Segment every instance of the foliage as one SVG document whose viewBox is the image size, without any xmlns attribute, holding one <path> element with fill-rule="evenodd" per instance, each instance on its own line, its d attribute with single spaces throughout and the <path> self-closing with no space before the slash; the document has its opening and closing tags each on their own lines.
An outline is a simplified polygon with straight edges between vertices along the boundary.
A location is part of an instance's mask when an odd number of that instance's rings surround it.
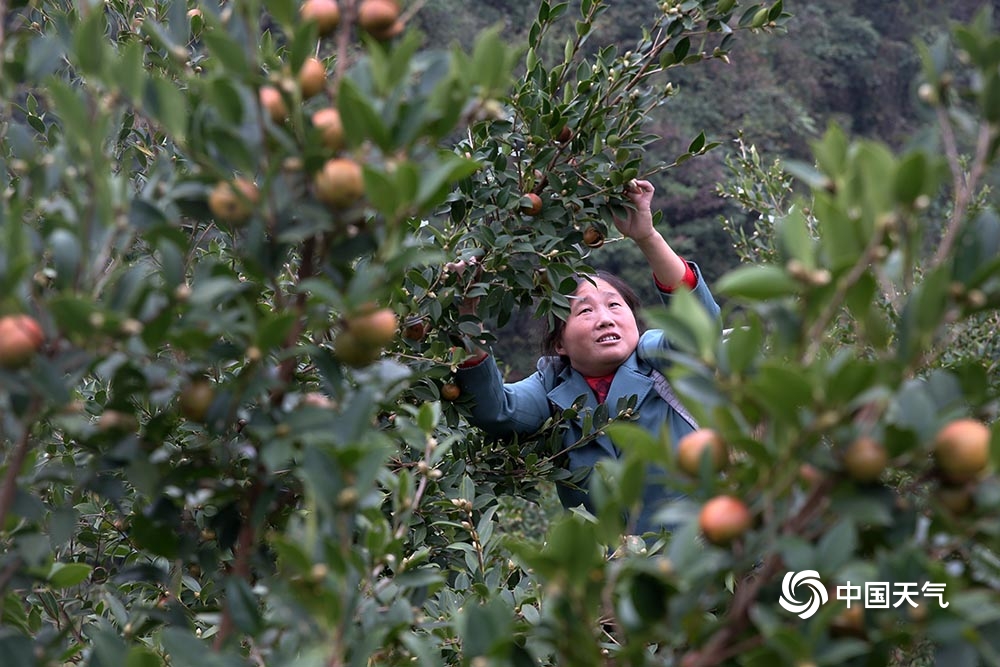
<svg viewBox="0 0 1000 667">
<path fill-rule="evenodd" d="M 900 648 L 932 642 L 950 665 L 996 652 L 996 477 L 945 485 L 929 452 L 937 428 L 960 414 L 992 422 L 997 407 L 990 366 L 976 359 L 947 360 L 949 331 L 976 318 L 994 318 L 999 299 L 996 202 L 978 187 L 996 154 L 997 36 L 988 13 L 954 33 L 968 64 L 946 43 L 925 51 L 927 94 L 944 116 L 960 113 L 983 130 L 967 160 L 946 133 L 942 151 L 893 152 L 874 141 L 853 142 L 834 128 L 814 147 L 817 163 L 794 171 L 810 189 L 809 209 L 778 185 L 762 220 L 776 220 L 776 261 L 744 266 L 720 278 L 716 288 L 730 302 L 724 339 L 684 292 L 665 310 L 647 313 L 676 343 L 672 380 L 698 418 L 724 435 L 734 459 L 722 474 L 690 477 L 677 469 L 671 449 L 609 409 L 588 420 L 614 436 L 627 455 L 599 466 L 593 480 L 598 516 L 575 512 L 551 522 L 543 540 L 509 538 L 504 514 L 523 523 L 521 534 L 542 532 L 520 502 L 545 501 L 548 482 L 567 482 L 553 450 L 563 413 L 534 438 L 489 442 L 465 421 L 469 398 L 441 394 L 483 321 L 495 330 L 525 308 L 549 319 L 564 312 L 571 274 L 589 269 L 601 251 L 581 242 L 589 225 L 609 237 L 629 179 L 663 174 L 716 147 L 703 132 L 691 132 L 675 156 L 651 162 L 648 117 L 675 93 L 664 74 L 728 58 L 740 35 L 778 30 L 789 21 L 782 4 L 707 0 L 662 3 L 630 50 L 588 44 L 609 4 L 540 2 L 521 51 L 494 29 L 479 35 L 469 51 L 423 43 L 413 30 L 377 39 L 356 26 L 356 2 L 344 1 L 337 31 L 322 36 L 291 1 L 199 4 L 113 0 L 104 4 L 22 3 L 6 17 L 3 38 L 1 314 L 29 313 L 43 325 L 45 344 L 28 367 L 0 369 L 0 433 L 5 465 L 0 487 L 0 662 L 21 665 L 222 665 L 509 664 L 637 665 L 885 663 Z M 816 569 L 825 582 L 942 582 L 949 606 L 873 612 L 864 628 L 846 622 L 836 602 L 804 621 L 777 606 L 782 570 Z M 652 463 L 688 498 L 661 509 L 673 532 L 643 539 L 621 533 Z M 747 500 L 755 526 L 727 547 L 699 538 L 698 507 L 722 492 Z M 860 484 L 845 474 L 839 452 L 859 433 L 877 437 L 891 456 L 883 483 Z M 926 206 L 950 172 L 949 219 L 929 263 L 921 264 Z M 363 195 L 353 202 L 323 178 L 334 156 L 361 165 Z M 345 145 L 327 147 L 312 113 L 332 105 L 341 113 Z M 328 75 L 324 91 L 310 98 L 296 78 L 308 56 L 321 57 Z M 823 471 L 815 487 L 798 478 L 803 461 Z M 285 108 L 276 114 L 260 91 L 275 87 Z M 477 315 L 458 313 L 464 296 L 481 296 Z M 542 211 L 528 215 L 529 193 L 542 197 Z M 257 189 L 228 190 L 241 177 Z"/>
</svg>

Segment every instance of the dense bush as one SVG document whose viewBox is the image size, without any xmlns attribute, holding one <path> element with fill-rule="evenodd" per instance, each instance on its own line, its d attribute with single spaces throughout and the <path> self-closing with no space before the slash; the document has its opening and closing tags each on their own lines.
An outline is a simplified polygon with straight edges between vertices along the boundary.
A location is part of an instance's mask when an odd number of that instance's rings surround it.
<svg viewBox="0 0 1000 667">
<path fill-rule="evenodd" d="M 852 142 L 835 127 L 815 147 L 816 165 L 791 165 L 811 195 L 800 199 L 749 150 L 739 201 L 762 215 L 758 260 L 718 279 L 730 333 L 723 339 L 686 294 L 647 316 L 676 342 L 673 384 L 703 424 L 719 432 L 732 456 L 722 472 L 684 473 L 667 447 L 630 423 L 623 405 L 593 417 L 621 443 L 625 458 L 600 466 L 593 478 L 599 514 L 571 513 L 540 529 L 525 505 L 565 478 L 552 449 L 565 413 L 531 439 L 489 443 L 464 420 L 468 403 L 450 381 L 482 321 L 493 331 L 527 308 L 547 320 L 564 312 L 571 276 L 615 244 L 610 221 L 630 178 L 659 175 L 716 147 L 700 133 L 670 160 L 647 162 L 649 114 L 672 95 L 671 71 L 738 56 L 737 40 L 785 25 L 785 8 L 725 0 L 664 2 L 632 49 L 587 44 L 606 2 L 540 3 L 521 52 L 494 29 L 480 35 L 470 53 L 426 45 L 406 25 L 360 25 L 366 1 L 394 14 L 391 0 L 209 3 L 111 1 L 103 4 L 39 2 L 8 9 L 0 38 L 3 172 L 0 271 L 0 433 L 5 465 L 0 487 L 0 664 L 43 665 L 686 664 L 881 664 L 902 649 L 931 640 L 948 664 L 970 664 L 997 651 L 995 455 L 956 468 L 951 446 L 934 457 L 936 433 L 958 417 L 992 424 L 996 412 L 995 361 L 956 352 L 952 332 L 983 332 L 1000 302 L 1000 224 L 992 194 L 979 188 L 998 150 L 1000 40 L 988 14 L 955 32 L 955 42 L 926 49 L 923 96 L 941 113 L 942 148 L 895 155 L 875 141 Z M 878 581 L 946 584 L 943 601 L 870 612 L 863 626 L 835 600 L 805 620 L 778 606 L 783 572 L 814 570 L 829 587 Z M 678 530 L 649 542 L 623 533 L 622 510 L 634 508 L 646 467 L 662 463 L 687 500 L 662 509 Z M 726 545 L 704 541 L 701 508 L 717 494 L 741 498 L 752 524 Z M 943 225 L 926 224 L 951 176 Z M 850 443 L 870 439 L 861 480 Z M 552 45 L 553 26 L 572 22 L 572 39 Z M 477 315 L 459 315 L 459 301 L 481 296 Z M 337 26 L 305 18 L 336 8 Z M 583 242 L 590 227 L 606 238 L 603 247 Z M 957 132 L 972 129 L 979 139 L 966 145 Z M 320 59 L 323 76 L 302 75 Z M 455 262 L 477 257 L 475 272 Z"/>
</svg>

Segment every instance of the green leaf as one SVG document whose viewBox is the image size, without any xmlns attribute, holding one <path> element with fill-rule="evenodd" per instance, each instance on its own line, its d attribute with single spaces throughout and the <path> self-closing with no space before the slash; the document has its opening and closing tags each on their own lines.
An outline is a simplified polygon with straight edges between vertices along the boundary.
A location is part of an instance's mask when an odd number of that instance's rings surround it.
<svg viewBox="0 0 1000 667">
<path fill-rule="evenodd" d="M 160 656 L 148 648 L 141 646 L 134 646 L 129 649 L 125 662 L 125 667 L 163 667 L 164 663 Z"/>
<path fill-rule="evenodd" d="M 183 142 L 186 134 L 187 120 L 189 115 L 186 98 L 173 82 L 160 78 L 152 78 L 147 80 L 143 97 L 143 105 L 162 125 L 164 129 L 179 141 Z"/>
<path fill-rule="evenodd" d="M 801 288 L 800 284 L 788 275 L 782 268 L 771 265 L 741 266 L 722 276 L 716 283 L 715 290 L 718 294 L 734 298 L 755 301 L 761 301 L 793 295 L 798 293 Z"/>
<path fill-rule="evenodd" d="M 857 548 L 858 544 L 856 526 L 848 519 L 843 519 L 839 521 L 822 536 L 817 546 L 817 554 L 819 558 L 819 567 L 822 572 L 833 573 L 846 564 L 852 559 Z"/>
<path fill-rule="evenodd" d="M 85 73 L 99 77 L 103 76 L 108 54 L 107 41 L 105 35 L 107 28 L 104 11 L 91 11 L 86 14 L 84 20 L 79 24 L 74 32 L 74 49 L 79 67 Z"/>
<path fill-rule="evenodd" d="M 67 588 L 80 584 L 88 578 L 92 570 L 92 566 L 82 563 L 57 563 L 53 564 L 49 571 L 47 578 L 50 585 L 57 589 Z"/>
<path fill-rule="evenodd" d="M 21 667 L 34 667 L 38 664 L 32 640 L 25 636 L 13 632 L 8 628 L 2 628 L 0 632 L 0 665 L 7 665 Z"/>
<path fill-rule="evenodd" d="M 230 614 L 235 625 L 243 632 L 252 636 L 257 634 L 262 628 L 262 621 L 256 597 L 243 577 L 231 576 L 227 580 L 225 587 L 226 592 L 225 605 Z"/>
<path fill-rule="evenodd" d="M 479 85 L 485 98 L 493 97 L 503 93 L 507 86 L 510 79 L 509 59 L 507 55 L 507 48 L 501 35 L 502 25 L 497 25 L 483 31 L 477 36 L 471 59 L 471 66 L 466 72 L 466 76 Z"/>
<path fill-rule="evenodd" d="M 1000 123 L 1000 73 L 995 70 L 985 75 L 985 79 L 980 97 L 980 108 L 984 118 L 990 123 L 995 124 Z"/>
<path fill-rule="evenodd" d="M 779 248 L 785 259 L 796 259 L 807 269 L 811 270 L 816 268 L 816 261 L 814 255 L 814 242 L 807 220 L 800 207 L 793 207 L 788 214 L 779 218 L 775 223 L 777 237 Z"/>
<path fill-rule="evenodd" d="M 213 57 L 219 62 L 226 71 L 226 78 L 231 77 L 241 81 L 246 79 L 251 75 L 246 52 L 243 47 L 231 38 L 224 29 L 207 29 L 202 32 L 201 36 Z"/>
<path fill-rule="evenodd" d="M 705 147 L 706 141 L 705 133 L 702 131 L 690 144 L 687 150 L 688 153 L 695 154 L 702 150 Z"/>
<path fill-rule="evenodd" d="M 346 141 L 351 146 L 359 146 L 367 137 L 384 150 L 389 150 L 393 149 L 389 130 L 376 110 L 354 82 L 349 79 L 345 79 L 341 82 L 338 98 L 338 107 L 344 127 Z"/>
<path fill-rule="evenodd" d="M 928 191 L 928 166 L 925 154 L 921 152 L 913 152 L 904 157 L 897 168 L 894 179 L 893 188 L 896 201 L 904 205 L 911 206 L 918 197 Z"/>
</svg>

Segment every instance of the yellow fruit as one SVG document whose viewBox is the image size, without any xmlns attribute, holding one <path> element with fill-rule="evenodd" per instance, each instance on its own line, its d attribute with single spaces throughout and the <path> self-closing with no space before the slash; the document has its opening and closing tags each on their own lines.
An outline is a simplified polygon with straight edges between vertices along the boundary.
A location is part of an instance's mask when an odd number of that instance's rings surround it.
<svg viewBox="0 0 1000 667">
<path fill-rule="evenodd" d="M 317 198 L 324 203 L 333 208 L 345 208 L 353 204 L 364 195 L 364 185 L 361 165 L 349 158 L 335 158 L 327 161 L 315 177 L 314 182 Z"/>
<path fill-rule="evenodd" d="M 269 85 L 260 87 L 259 96 L 261 107 L 266 110 L 271 119 L 278 124 L 283 123 L 288 115 L 288 110 L 281 93 L 276 87 Z"/>
<path fill-rule="evenodd" d="M 244 178 L 236 178 L 233 182 L 222 181 L 217 184 L 209 195 L 208 206 L 214 217 L 222 222 L 237 223 L 245 222 L 251 215 L 253 208 L 259 201 L 259 191 L 254 183 Z"/>
<path fill-rule="evenodd" d="M 344 129 L 339 111 L 336 108 L 328 107 L 315 111 L 312 116 L 312 125 L 320 131 L 322 143 L 333 152 L 340 151 L 344 144 Z"/>
<path fill-rule="evenodd" d="M 873 482 L 879 479 L 887 464 L 889 457 L 883 445 L 872 437 L 862 436 L 855 439 L 844 452 L 843 459 L 844 466 L 850 476 L 855 480 L 861 482 Z"/>
<path fill-rule="evenodd" d="M 388 29 L 397 21 L 401 10 L 395 0 L 362 0 L 358 10 L 358 22 L 362 29 L 370 33 L 379 33 Z"/>
<path fill-rule="evenodd" d="M 44 342 L 44 335 L 40 324 L 30 316 L 21 314 L 0 317 L 0 367 L 7 369 L 15 369 L 25 366 L 30 363 Z"/>
<path fill-rule="evenodd" d="M 717 432 L 707 428 L 702 428 L 687 434 L 680 439 L 677 450 L 677 459 L 679 468 L 688 474 L 694 476 L 699 475 L 703 454 L 708 451 L 711 470 L 718 471 L 725 465 L 728 455 L 726 446 Z"/>
<path fill-rule="evenodd" d="M 209 410 L 215 398 L 215 387 L 208 379 L 201 378 L 194 380 L 181 390 L 179 397 L 179 407 L 181 415 L 189 420 L 199 422 L 205 421 Z"/>
<path fill-rule="evenodd" d="M 346 329 L 351 332 L 361 344 L 373 347 L 383 347 L 394 339 L 398 326 L 398 319 L 395 313 L 389 308 L 377 308 L 349 318 L 346 323 Z"/>
<path fill-rule="evenodd" d="M 315 21 L 318 26 L 320 36 L 325 36 L 331 33 L 338 25 L 340 21 L 340 11 L 338 3 L 334 0 L 305 0 L 300 9 L 300 16 L 305 21 Z"/>
<path fill-rule="evenodd" d="M 316 58 L 309 57 L 303 63 L 298 74 L 298 82 L 303 99 L 311 98 L 324 90 L 327 81 L 326 74 L 326 69 L 322 62 Z"/>
<path fill-rule="evenodd" d="M 732 496 L 723 495 L 714 497 L 705 503 L 699 515 L 699 525 L 706 538 L 715 545 L 724 545 L 739 537 L 749 529 L 751 522 L 751 514 L 745 503 L 739 499 Z"/>
<path fill-rule="evenodd" d="M 936 436 L 934 444 L 934 454 L 937 465 L 944 477 L 949 481 L 955 483 L 967 482 L 974 479 L 985 469 L 989 462 L 991 433 L 987 426 L 974 419 L 965 418 L 955 420 L 944 426 Z"/>
</svg>

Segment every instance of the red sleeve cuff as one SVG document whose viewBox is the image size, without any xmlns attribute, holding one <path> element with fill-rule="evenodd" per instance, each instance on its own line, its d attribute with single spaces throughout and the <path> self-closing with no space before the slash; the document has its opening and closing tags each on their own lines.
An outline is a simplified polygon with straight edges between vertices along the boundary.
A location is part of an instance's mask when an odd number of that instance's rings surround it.
<svg viewBox="0 0 1000 667">
<path fill-rule="evenodd" d="M 694 271 L 690 263 L 685 261 L 685 273 L 680 282 L 680 284 L 685 285 L 688 289 L 693 290 L 697 287 L 698 281 L 697 275 Z M 677 286 L 666 286 L 658 280 L 654 274 L 654 280 L 657 287 L 662 291 L 668 293 L 672 293 Z"/>
<path fill-rule="evenodd" d="M 479 353 L 465 360 L 459 364 L 459 368 L 470 368 L 476 366 L 486 359 L 490 354 L 486 351 L 480 351 Z"/>
</svg>

